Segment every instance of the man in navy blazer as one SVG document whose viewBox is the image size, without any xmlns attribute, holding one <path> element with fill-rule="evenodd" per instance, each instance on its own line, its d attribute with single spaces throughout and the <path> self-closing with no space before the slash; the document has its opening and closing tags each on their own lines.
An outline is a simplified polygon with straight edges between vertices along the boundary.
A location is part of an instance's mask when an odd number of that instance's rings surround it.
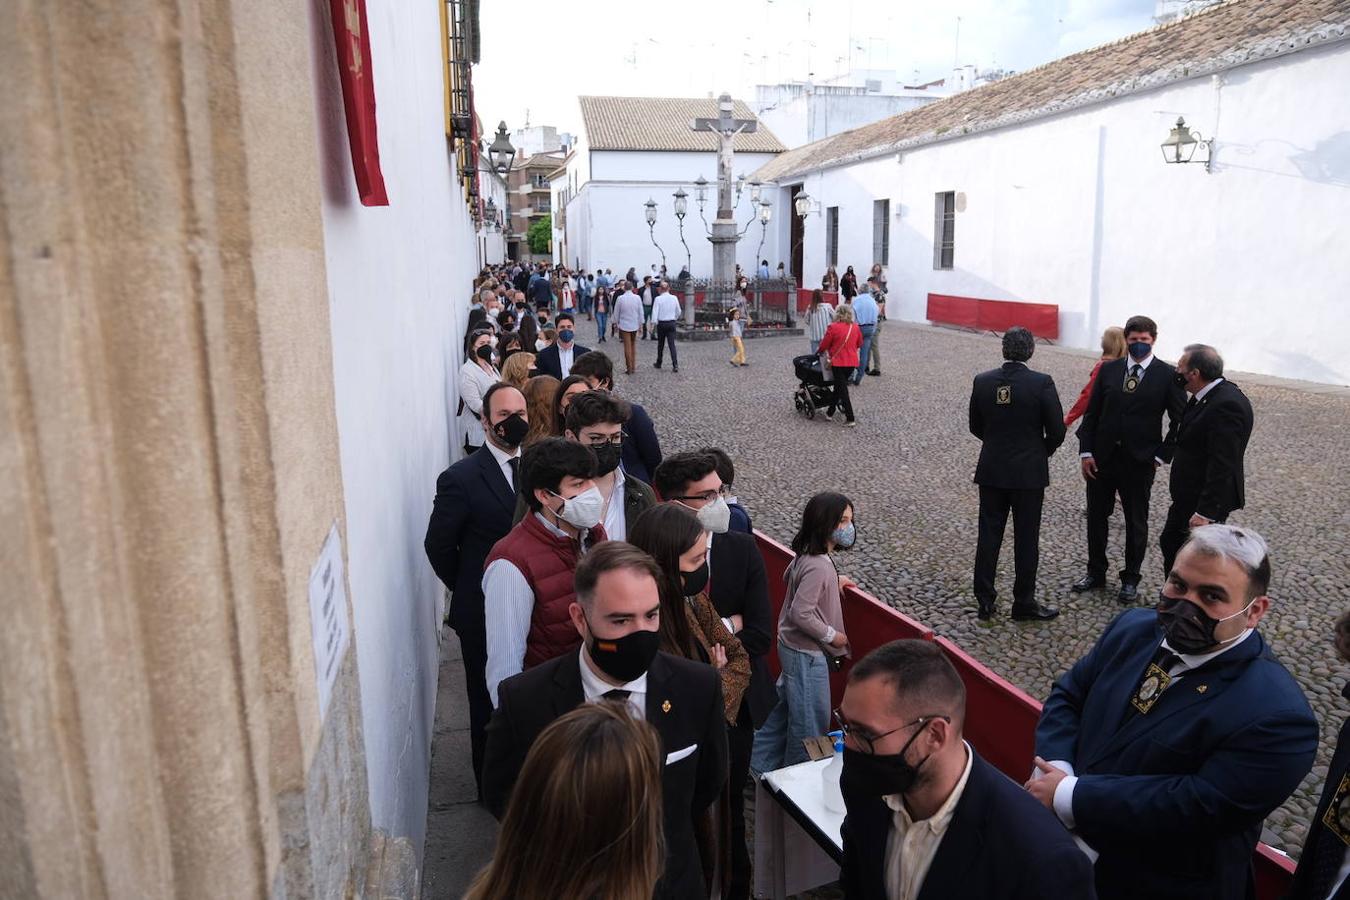
<svg viewBox="0 0 1350 900">
<path fill-rule="evenodd" d="M 590 348 L 574 343 L 575 333 L 575 322 L 573 314 L 569 312 L 560 312 L 555 319 L 557 338 L 554 343 L 540 351 L 536 358 L 536 367 L 540 374 L 547 374 L 562 380 L 570 374 L 575 360 L 589 352 Z"/>
<path fill-rule="evenodd" d="M 451 593 L 447 622 L 460 638 L 466 683 L 473 767 L 476 779 L 481 778 L 486 726 L 493 710 L 486 682 L 487 649 L 482 582 L 485 561 L 495 543 L 510 532 L 516 500 L 520 444 L 528 427 L 526 402 L 520 390 L 500 382 L 485 392 L 481 412 L 486 438 L 484 445 L 440 474 L 423 547 L 434 570 Z"/>
<path fill-rule="evenodd" d="M 1313 764 L 1319 729 L 1305 696 L 1256 629 L 1269 607 L 1270 564 L 1264 539 L 1249 529 L 1216 523 L 1196 529 L 1178 556 L 1155 609 L 1130 610 L 1117 617 L 1090 652 L 1058 680 L 1045 704 L 1036 734 L 1037 772 L 1026 788 L 1096 852 L 1096 883 L 1099 897 L 1168 900 L 1235 900 L 1255 896 L 1251 860 L 1264 818 L 1289 796 Z"/>
<path fill-rule="evenodd" d="M 841 787 L 847 815 L 842 827 L 843 851 L 841 881 L 848 900 L 885 900 L 901 896 L 918 900 L 1090 900 L 1095 897 L 1091 864 L 1057 820 L 1017 785 L 982 759 L 962 738 L 966 691 L 957 673 L 935 642 L 903 639 L 877 648 L 853 666 L 837 718 L 846 732 Z"/>
<path fill-rule="evenodd" d="M 663 457 L 652 419 L 643 406 L 630 401 L 631 415 L 626 426 L 621 461 L 625 473 L 650 485 L 656 469 L 662 461 Z M 585 377 L 590 388 L 615 393 L 613 360 L 603 351 L 594 350 L 576 357 L 570 373 Z"/>
</svg>

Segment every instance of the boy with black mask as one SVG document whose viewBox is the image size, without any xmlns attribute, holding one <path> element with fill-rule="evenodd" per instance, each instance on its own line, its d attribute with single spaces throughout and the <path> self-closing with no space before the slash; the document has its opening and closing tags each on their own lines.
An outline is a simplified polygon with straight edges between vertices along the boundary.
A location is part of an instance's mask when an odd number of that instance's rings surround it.
<svg viewBox="0 0 1350 900">
<path fill-rule="evenodd" d="M 573 397 L 567 411 L 564 436 L 591 448 L 597 459 L 595 483 L 605 498 L 605 513 L 602 521 L 607 535 L 614 540 L 625 540 L 628 528 L 641 513 L 656 504 L 654 493 L 646 483 L 626 473 L 621 465 L 626 426 L 631 414 L 630 405 L 623 399 L 603 391 L 590 390 Z"/>
</svg>

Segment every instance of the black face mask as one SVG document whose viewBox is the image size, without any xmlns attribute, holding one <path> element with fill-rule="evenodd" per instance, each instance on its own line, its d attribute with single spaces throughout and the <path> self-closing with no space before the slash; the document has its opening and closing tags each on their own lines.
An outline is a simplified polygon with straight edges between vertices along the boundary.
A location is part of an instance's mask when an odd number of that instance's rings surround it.
<svg viewBox="0 0 1350 900">
<path fill-rule="evenodd" d="M 868 754 L 845 746 L 843 753 L 843 768 L 840 778 L 841 790 L 863 796 L 876 797 L 908 793 L 917 779 L 919 770 L 927 758 L 912 766 L 905 759 L 905 752 L 924 729 L 922 725 L 903 747 L 899 753 L 886 755 Z"/>
<path fill-rule="evenodd" d="M 1178 371 L 1173 373 L 1173 381 L 1176 386 L 1185 389 L 1187 386 L 1187 379 L 1186 375 Z"/>
<path fill-rule="evenodd" d="M 622 450 L 621 445 L 607 443 L 600 446 L 592 448 L 597 460 L 597 476 L 604 476 L 615 470 L 620 465 Z"/>
<path fill-rule="evenodd" d="M 475 356 L 479 359 L 485 362 L 491 362 L 493 352 L 493 348 L 489 345 L 484 345 L 475 349 Z"/>
<path fill-rule="evenodd" d="M 661 635 L 656 631 L 639 630 L 615 639 L 604 639 L 596 637 L 592 631 L 587 644 L 587 652 L 599 669 L 611 678 L 621 683 L 631 682 L 646 672 L 659 649 Z M 591 625 L 587 619 L 588 632 Z"/>
<path fill-rule="evenodd" d="M 687 597 L 697 596 L 707 586 L 709 579 L 709 570 L 706 562 L 693 572 L 680 571 L 683 595 Z"/>
<path fill-rule="evenodd" d="M 529 426 L 523 416 L 517 413 L 510 416 L 495 425 L 493 429 L 494 433 L 506 447 L 513 449 L 519 446 L 529 432 Z"/>
<path fill-rule="evenodd" d="M 1250 603 L 1241 611 L 1223 619 L 1215 619 L 1203 611 L 1199 606 L 1184 598 L 1169 597 L 1160 590 L 1157 611 L 1158 620 L 1168 642 L 1175 651 L 1185 654 L 1196 654 L 1212 650 L 1219 642 L 1215 636 L 1215 630 L 1220 623 L 1244 614 L 1251 607 Z"/>
</svg>

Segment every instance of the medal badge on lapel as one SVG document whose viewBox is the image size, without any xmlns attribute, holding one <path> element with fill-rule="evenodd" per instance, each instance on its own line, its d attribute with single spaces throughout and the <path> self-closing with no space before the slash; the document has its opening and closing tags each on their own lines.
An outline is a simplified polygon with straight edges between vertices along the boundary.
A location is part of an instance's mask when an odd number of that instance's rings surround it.
<svg viewBox="0 0 1350 900">
<path fill-rule="evenodd" d="M 1348 846 L 1350 846 L 1350 772 L 1343 776 L 1335 793 L 1323 817 L 1323 823 L 1326 828 Z"/>
<path fill-rule="evenodd" d="M 1150 663 L 1140 684 L 1135 694 L 1131 699 L 1131 703 L 1137 711 L 1143 714 L 1147 714 L 1171 681 L 1171 677 L 1160 667 L 1155 663 Z"/>
<path fill-rule="evenodd" d="M 1125 380 L 1123 389 L 1127 393 L 1134 393 L 1137 389 L 1140 383 L 1140 378 L 1134 375 L 1130 375 Z"/>
<path fill-rule="evenodd" d="M 996 391 L 996 405 L 1011 405 L 1011 386 L 1007 385 L 1000 385 Z"/>
</svg>

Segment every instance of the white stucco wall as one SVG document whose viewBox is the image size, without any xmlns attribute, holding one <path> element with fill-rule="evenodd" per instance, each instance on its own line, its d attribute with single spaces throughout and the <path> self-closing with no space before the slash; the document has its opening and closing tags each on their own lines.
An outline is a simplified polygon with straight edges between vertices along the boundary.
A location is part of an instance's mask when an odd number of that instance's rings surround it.
<svg viewBox="0 0 1350 900">
<path fill-rule="evenodd" d="M 825 206 L 840 206 L 840 263 L 861 271 L 872 262 L 872 200 L 891 197 L 891 314 L 923 321 L 928 292 L 1059 304 L 1061 343 L 1095 348 L 1102 329 L 1141 312 L 1158 320 L 1160 354 L 1174 360 L 1186 343 L 1215 344 L 1233 369 L 1336 384 L 1350 383 L 1350 364 L 1340 345 L 1350 318 L 1342 296 L 1350 277 L 1350 254 L 1344 251 L 1345 223 L 1350 222 L 1350 91 L 1350 41 L 1254 64 L 1015 127 L 933 144 L 904 153 L 811 174 L 800 182 L 823 209 L 806 217 L 805 281 L 816 284 L 824 268 Z M 1215 136 L 1212 174 L 1199 165 L 1164 165 L 1159 146 L 1179 114 L 1206 137 Z M 967 207 L 956 216 L 954 270 L 933 270 L 934 194 L 949 190 L 964 193 Z"/>
<path fill-rule="evenodd" d="M 345 497 L 347 548 L 373 825 L 395 836 L 407 836 L 419 850 L 423 845 L 438 657 L 437 642 L 441 588 L 421 549 L 437 476 L 462 440 L 454 434 L 452 390 L 476 257 L 473 227 L 455 181 L 444 131 L 438 9 L 433 5 L 371 5 L 369 27 L 377 104 L 381 163 L 390 201 L 388 207 L 362 208 L 355 190 L 340 97 L 321 102 L 321 148 L 325 166 L 323 215 L 330 300 L 336 406 Z"/>
</svg>

